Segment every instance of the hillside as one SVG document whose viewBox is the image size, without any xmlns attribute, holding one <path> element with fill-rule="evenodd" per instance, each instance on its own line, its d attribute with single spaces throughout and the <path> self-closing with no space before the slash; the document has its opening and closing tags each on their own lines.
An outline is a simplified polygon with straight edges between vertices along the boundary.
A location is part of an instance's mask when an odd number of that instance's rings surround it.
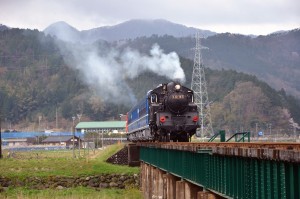
<svg viewBox="0 0 300 199">
<path fill-rule="evenodd" d="M 72 122 L 72 116 L 78 113 L 83 113 L 82 120 L 102 120 L 114 118 L 118 119 L 120 113 L 126 113 L 132 105 L 128 101 L 129 95 L 128 91 L 132 92 L 133 97 L 139 99 L 149 90 L 161 83 L 170 81 L 165 77 L 146 70 L 133 77 L 127 76 L 123 77 L 125 74 L 116 74 L 117 67 L 122 66 L 117 63 L 110 63 L 104 71 L 93 71 L 97 64 L 102 64 L 96 59 L 91 62 L 94 67 L 90 69 L 85 61 L 98 56 L 111 56 L 109 49 L 114 49 L 114 52 L 122 51 L 129 46 L 142 52 L 149 53 L 147 46 L 151 43 L 159 43 L 167 54 L 172 48 L 173 42 L 178 40 L 170 36 L 142 38 L 123 44 L 98 41 L 92 45 L 84 45 L 64 43 L 56 39 L 34 30 L 9 29 L 0 32 L 0 106 L 5 128 L 9 123 L 22 129 L 30 127 L 37 129 L 40 115 L 42 119 L 41 128 L 55 128 L 55 115 L 57 110 L 59 118 L 59 127 L 68 129 Z M 284 90 L 277 91 L 255 77 L 231 70 L 216 70 L 207 68 L 206 70 L 210 100 L 213 101 L 212 108 L 215 128 L 242 129 L 253 129 L 257 123 L 264 127 L 271 122 L 275 129 L 290 129 L 289 119 L 300 123 L 300 102 L 295 98 L 286 94 Z M 180 62 L 186 76 L 186 86 L 190 86 L 193 62 L 181 57 Z M 72 54 L 72 51 L 61 51 L 66 48 L 78 48 L 82 46 L 81 54 Z M 100 73 L 97 78 L 86 74 Z M 109 92 L 117 88 L 120 92 Z M 125 79 L 115 80 L 112 76 Z M 76 60 L 81 60 L 80 64 L 73 62 Z M 96 78 L 105 79 L 106 81 L 101 81 Z M 88 53 L 92 51 L 92 58 Z"/>
</svg>

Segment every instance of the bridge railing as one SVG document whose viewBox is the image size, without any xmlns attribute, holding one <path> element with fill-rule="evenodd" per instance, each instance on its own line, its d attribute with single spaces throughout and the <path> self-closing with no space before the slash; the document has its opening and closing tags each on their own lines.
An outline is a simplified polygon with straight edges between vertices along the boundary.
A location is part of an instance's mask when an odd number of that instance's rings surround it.
<svg viewBox="0 0 300 199">
<path fill-rule="evenodd" d="M 199 150 L 196 152 L 150 147 L 141 146 L 140 151 L 140 160 L 144 162 L 159 168 L 162 170 L 205 188 L 222 196 L 236 198 L 257 198 L 261 199 L 268 198 L 300 198 L 300 163 L 290 162 L 269 160 L 253 158 L 248 158 L 236 156 L 228 156 L 213 154 L 211 150 L 207 149 Z"/>
<path fill-rule="evenodd" d="M 233 138 L 235 138 L 235 142 L 245 142 L 245 138 L 247 138 L 247 142 L 250 142 L 250 132 L 239 132 L 241 133 L 236 133 L 233 135 L 227 140 L 225 141 L 228 142 Z"/>
<path fill-rule="evenodd" d="M 250 132 L 241 132 L 233 134 L 230 138 L 225 141 L 225 130 L 220 130 L 220 131 L 212 136 L 208 141 L 209 142 L 213 142 L 219 135 L 220 137 L 220 142 L 228 142 L 234 138 L 235 140 L 235 142 L 245 142 L 246 137 L 247 138 L 247 142 L 250 142 Z"/>
</svg>

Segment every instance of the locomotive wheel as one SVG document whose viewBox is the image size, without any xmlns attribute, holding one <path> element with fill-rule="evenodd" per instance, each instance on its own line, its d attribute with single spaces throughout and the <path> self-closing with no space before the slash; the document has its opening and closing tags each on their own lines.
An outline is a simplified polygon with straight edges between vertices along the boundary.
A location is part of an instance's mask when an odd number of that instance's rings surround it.
<svg viewBox="0 0 300 199">
<path fill-rule="evenodd" d="M 170 142 L 170 133 L 167 133 L 166 138 L 166 142 Z"/>
<path fill-rule="evenodd" d="M 189 142 L 189 137 L 188 133 L 185 133 L 178 135 L 178 142 Z"/>
<path fill-rule="evenodd" d="M 157 141 L 160 142 L 170 142 L 170 133 L 168 133 L 164 131 L 160 130 L 162 131 L 160 131 L 156 134 L 157 136 Z"/>
<path fill-rule="evenodd" d="M 164 136 L 160 136 L 159 141 L 162 142 L 169 142 L 168 136 L 162 135 Z"/>
</svg>

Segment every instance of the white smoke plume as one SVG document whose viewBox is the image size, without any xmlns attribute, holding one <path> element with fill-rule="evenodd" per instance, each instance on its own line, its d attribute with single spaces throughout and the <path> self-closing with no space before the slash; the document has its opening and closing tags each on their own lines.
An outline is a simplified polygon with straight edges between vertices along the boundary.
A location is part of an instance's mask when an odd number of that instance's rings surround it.
<svg viewBox="0 0 300 199">
<path fill-rule="evenodd" d="M 69 65 L 81 71 L 84 81 L 93 86 L 102 99 L 118 104 L 123 103 L 130 103 L 134 104 L 136 101 L 135 97 L 130 88 L 126 83 L 126 79 L 130 78 L 132 79 L 136 77 L 140 74 L 146 71 L 151 71 L 159 75 L 164 76 L 171 80 L 178 80 L 183 83 L 185 80 L 184 72 L 180 65 L 180 61 L 178 56 L 174 51 L 166 55 L 163 51 L 157 44 L 154 44 L 148 55 L 142 54 L 136 50 L 128 48 L 122 51 L 122 52 L 116 49 L 98 49 L 95 46 L 89 45 L 65 43 L 63 46 L 59 45 L 65 60 Z"/>
<path fill-rule="evenodd" d="M 150 51 L 150 55 L 143 55 L 138 52 L 131 49 L 127 49 L 124 53 L 119 56 L 123 64 L 124 68 L 127 72 L 127 75 L 132 78 L 136 77 L 136 76 L 145 71 L 151 71 L 159 75 L 164 76 L 172 80 L 177 79 L 184 83 L 185 77 L 184 72 L 180 65 L 180 61 L 178 56 L 174 51 L 168 54 L 164 54 L 163 50 L 155 43 Z"/>
</svg>

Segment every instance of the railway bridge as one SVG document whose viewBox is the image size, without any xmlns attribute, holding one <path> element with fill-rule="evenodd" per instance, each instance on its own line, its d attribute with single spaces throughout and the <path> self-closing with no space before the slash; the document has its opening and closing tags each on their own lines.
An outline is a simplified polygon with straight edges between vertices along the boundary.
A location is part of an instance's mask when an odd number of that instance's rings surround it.
<svg viewBox="0 0 300 199">
<path fill-rule="evenodd" d="M 283 198 L 300 198 L 300 144 L 294 143 L 213 143 L 137 143 L 140 152 L 141 170 L 141 187 L 145 198 L 174 198 L 178 199 L 203 198 L 257 198 L 262 199 Z"/>
</svg>

